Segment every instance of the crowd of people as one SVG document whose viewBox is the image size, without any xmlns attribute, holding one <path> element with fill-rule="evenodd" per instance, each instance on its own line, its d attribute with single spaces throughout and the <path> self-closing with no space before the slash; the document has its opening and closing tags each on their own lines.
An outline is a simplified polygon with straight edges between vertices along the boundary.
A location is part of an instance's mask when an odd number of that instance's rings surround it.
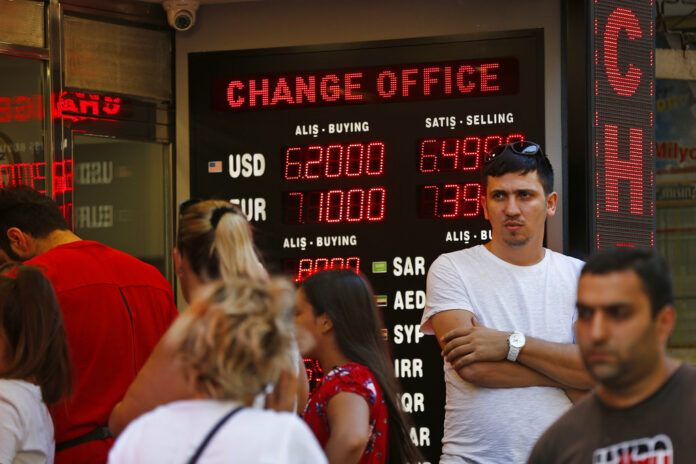
<svg viewBox="0 0 696 464">
<path fill-rule="evenodd" d="M 370 282 L 352 270 L 325 270 L 308 277 L 297 287 L 282 277 L 270 277 L 255 250 L 250 223 L 236 206 L 220 200 L 190 200 L 180 205 L 173 264 L 188 308 L 178 314 L 170 285 L 156 269 L 124 253 L 74 235 L 53 200 L 25 186 L 0 190 L 0 281 L 0 464 L 9 463 L 347 463 L 419 463 L 425 461 L 408 434 L 413 424 L 398 402 L 399 389 Z M 445 424 L 440 463 L 653 463 L 696 462 L 696 445 L 688 432 L 696 420 L 696 368 L 668 357 L 666 345 L 676 321 L 669 269 L 653 250 L 618 248 L 593 254 L 586 263 L 543 247 L 546 218 L 555 214 L 558 201 L 551 164 L 539 146 L 528 141 L 495 147 L 484 162 L 482 207 L 493 231 L 489 243 L 442 255 L 430 266 L 421 331 L 434 335 L 442 350 L 446 388 Z M 302 356 L 316 359 L 326 374 L 310 395 Z"/>
</svg>

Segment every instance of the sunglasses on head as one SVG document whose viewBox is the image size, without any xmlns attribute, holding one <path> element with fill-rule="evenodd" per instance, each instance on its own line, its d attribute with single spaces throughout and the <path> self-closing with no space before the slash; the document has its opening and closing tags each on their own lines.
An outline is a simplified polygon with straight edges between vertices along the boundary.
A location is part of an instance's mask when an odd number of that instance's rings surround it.
<svg viewBox="0 0 696 464">
<path fill-rule="evenodd" d="M 526 141 L 518 141 L 518 142 L 495 146 L 486 156 L 484 162 L 487 163 L 507 150 L 509 150 L 516 154 L 526 156 L 534 156 L 538 154 L 543 154 L 540 146 L 534 142 Z"/>
</svg>

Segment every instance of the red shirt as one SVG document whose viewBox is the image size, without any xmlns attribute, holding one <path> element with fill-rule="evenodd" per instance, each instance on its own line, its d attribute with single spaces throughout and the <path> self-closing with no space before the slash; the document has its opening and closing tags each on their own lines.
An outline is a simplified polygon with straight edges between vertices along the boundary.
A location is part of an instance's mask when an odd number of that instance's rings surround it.
<svg viewBox="0 0 696 464">
<path fill-rule="evenodd" d="M 388 411 L 382 395 L 381 388 L 371 372 L 366 366 L 354 363 L 349 363 L 342 366 L 336 367 L 329 372 L 311 394 L 303 415 L 305 421 L 313 432 L 323 449 L 330 436 L 330 431 L 327 413 L 328 402 L 336 394 L 342 392 L 349 392 L 359 394 L 367 401 L 370 412 L 369 416 L 371 433 L 365 451 L 358 464 L 382 464 L 388 462 L 388 442 L 389 436 Z"/>
<path fill-rule="evenodd" d="M 129 255 L 96 242 L 83 240 L 56 247 L 26 262 L 41 268 L 53 285 L 60 303 L 66 331 L 73 374 L 73 395 L 67 400 L 50 407 L 54 422 L 56 443 L 68 441 L 107 424 L 112 409 L 122 397 L 158 341 L 178 314 L 176 309 L 170 284 L 157 269 Z M 69 448 L 56 454 L 55 464 L 105 463 L 113 439 L 93 441 Z"/>
</svg>

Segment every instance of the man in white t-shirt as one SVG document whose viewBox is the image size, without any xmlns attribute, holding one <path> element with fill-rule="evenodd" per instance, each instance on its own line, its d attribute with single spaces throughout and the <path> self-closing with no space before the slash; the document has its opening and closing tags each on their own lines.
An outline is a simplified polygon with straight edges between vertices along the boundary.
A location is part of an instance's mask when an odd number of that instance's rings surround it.
<svg viewBox="0 0 696 464">
<path fill-rule="evenodd" d="M 436 335 L 443 350 L 447 399 L 441 464 L 464 463 L 524 463 L 536 440 L 571 404 L 571 399 L 593 384 L 583 364 L 577 347 L 573 344 L 576 286 L 582 262 L 544 248 L 543 243 L 546 217 L 555 215 L 558 194 L 553 191 L 553 173 L 551 164 L 538 145 L 531 142 L 517 142 L 495 148 L 487 157 L 483 170 L 483 181 L 486 191 L 482 201 L 485 217 L 491 222 L 492 240 L 486 244 L 442 255 L 433 263 L 428 273 L 426 305 L 422 320 L 422 332 Z"/>
</svg>

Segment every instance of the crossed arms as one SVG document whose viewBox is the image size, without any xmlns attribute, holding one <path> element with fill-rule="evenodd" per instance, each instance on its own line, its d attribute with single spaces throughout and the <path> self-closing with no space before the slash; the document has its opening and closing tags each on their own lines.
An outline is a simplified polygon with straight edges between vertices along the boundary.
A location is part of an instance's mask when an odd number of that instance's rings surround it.
<svg viewBox="0 0 696 464">
<path fill-rule="evenodd" d="M 582 362 L 577 345 L 550 342 L 527 336 L 525 346 L 518 355 L 517 362 L 510 362 L 505 359 L 509 349 L 507 339 L 509 333 L 488 328 L 480 325 L 471 312 L 464 310 L 450 310 L 435 314 L 430 320 L 437 339 L 443 349 L 442 353 L 445 360 L 451 364 L 461 378 L 478 386 L 490 388 L 507 388 L 537 386 L 551 386 L 565 389 L 569 397 L 574 400 L 594 385 Z"/>
</svg>

